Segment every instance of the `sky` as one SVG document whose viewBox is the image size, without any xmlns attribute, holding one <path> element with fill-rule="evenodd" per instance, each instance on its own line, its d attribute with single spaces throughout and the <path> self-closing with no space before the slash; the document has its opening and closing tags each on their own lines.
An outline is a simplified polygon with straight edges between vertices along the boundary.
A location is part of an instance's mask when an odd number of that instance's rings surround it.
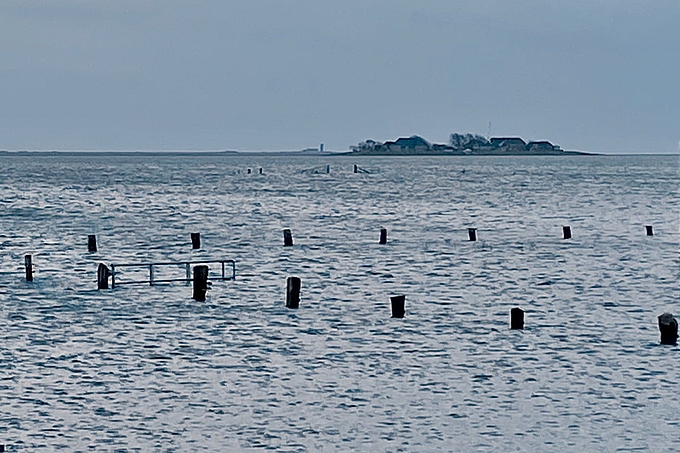
<svg viewBox="0 0 680 453">
<path fill-rule="evenodd" d="M 183 0 L 0 0 L 0 149 L 113 150 L 297 150 L 325 143 L 326 149 L 341 150 L 369 138 L 382 141 L 418 134 L 433 142 L 445 143 L 452 132 L 548 140 L 566 149 L 610 153 L 678 153 L 680 142 L 680 0 L 667 0 Z"/>
</svg>

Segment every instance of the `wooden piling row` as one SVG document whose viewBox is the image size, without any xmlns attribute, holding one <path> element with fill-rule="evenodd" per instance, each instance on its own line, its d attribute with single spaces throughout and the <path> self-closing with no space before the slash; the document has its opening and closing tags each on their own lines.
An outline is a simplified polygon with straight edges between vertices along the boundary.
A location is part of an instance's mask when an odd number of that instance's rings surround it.
<svg viewBox="0 0 680 453">
<path fill-rule="evenodd" d="M 201 242 L 200 233 L 191 233 L 192 250 L 193 249 L 200 249 L 201 246 Z"/>
<path fill-rule="evenodd" d="M 194 267 L 193 290 L 193 299 L 199 302 L 204 302 L 206 299 L 206 294 L 208 287 L 208 281 L 209 267 L 206 265 L 199 265 Z"/>
<path fill-rule="evenodd" d="M 404 318 L 405 314 L 405 295 L 401 295 L 395 296 L 390 297 L 391 306 L 392 318 Z"/>
<path fill-rule="evenodd" d="M 88 252 L 97 252 L 97 246 L 96 235 L 88 235 Z"/>
<path fill-rule="evenodd" d="M 678 322 L 671 313 L 664 313 L 658 317 L 658 322 L 660 333 L 660 343 L 664 345 L 676 345 L 678 336 Z"/>
<path fill-rule="evenodd" d="M 571 239 L 572 237 L 571 229 L 570 226 L 563 226 L 563 238 L 566 239 Z"/>
<path fill-rule="evenodd" d="M 32 256 L 30 255 L 25 255 L 25 275 L 26 281 L 32 282 L 33 280 L 33 273 Z"/>
<path fill-rule="evenodd" d="M 284 246 L 287 247 L 291 247 L 293 246 L 293 242 L 292 233 L 290 229 L 285 229 L 283 230 L 284 242 Z"/>
<path fill-rule="evenodd" d="M 287 280 L 286 303 L 286 307 L 290 309 L 295 309 L 299 308 L 300 298 L 301 280 L 297 277 L 289 277 Z"/>
</svg>

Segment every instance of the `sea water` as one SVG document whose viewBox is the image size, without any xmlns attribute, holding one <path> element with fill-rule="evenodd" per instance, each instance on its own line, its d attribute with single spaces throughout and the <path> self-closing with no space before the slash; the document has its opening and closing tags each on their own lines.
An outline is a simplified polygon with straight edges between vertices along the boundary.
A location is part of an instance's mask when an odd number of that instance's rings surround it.
<svg viewBox="0 0 680 453">
<path fill-rule="evenodd" d="M 0 442 L 11 451 L 386 451 L 673 451 L 680 448 L 680 349 L 660 344 L 656 317 L 667 310 L 680 316 L 678 156 L 450 157 L 411 157 L 391 158 L 60 154 L 0 156 Z M 237 272 L 236 281 L 214 281 L 206 302 L 194 302 L 188 285 L 132 285 L 97 291 L 97 264 L 143 263 L 233 258 Z M 285 284 L 290 275 L 303 280 L 300 309 L 285 309 Z M 524 331 L 509 330 L 509 310 L 519 306 L 527 312 Z M 390 318 L 390 296 L 406 294 L 406 318 Z M 33 254 L 35 282 L 24 281 L 23 255 Z M 87 234 L 97 234 L 99 252 L 87 253 Z M 291 228 L 295 246 L 283 248 L 282 229 Z M 191 232 L 202 234 L 202 249 L 191 250 Z M 468 242 L 468 227 L 477 228 L 478 242 Z M 381 227 L 388 229 L 388 244 L 378 244 Z M 571 226 L 573 239 L 562 240 L 562 226 Z M 140 276 L 120 269 L 119 282 Z M 653 225 L 654 236 L 645 236 L 645 225 Z M 354 175 L 353 163 L 369 172 Z"/>
</svg>

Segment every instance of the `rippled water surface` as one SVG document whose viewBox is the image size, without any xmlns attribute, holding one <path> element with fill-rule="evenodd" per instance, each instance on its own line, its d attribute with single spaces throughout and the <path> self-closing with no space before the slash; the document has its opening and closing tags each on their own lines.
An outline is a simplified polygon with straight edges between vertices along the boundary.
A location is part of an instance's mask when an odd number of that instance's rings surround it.
<svg viewBox="0 0 680 453">
<path fill-rule="evenodd" d="M 657 315 L 667 310 L 680 315 L 677 156 L 460 158 L 234 157 L 46 155 L 42 156 L 0 156 L 0 441 L 10 451 L 443 451 L 674 451 L 680 444 L 679 348 L 658 345 Z M 234 282 L 215 281 L 205 303 L 194 302 L 185 284 L 128 286 L 96 291 L 97 264 L 234 258 L 238 276 Z M 284 307 L 286 277 L 302 278 L 301 308 L 291 311 Z M 390 319 L 389 296 L 406 294 L 406 318 Z M 526 330 L 509 331 L 509 310 L 517 305 L 526 311 Z M 32 254 L 36 266 L 34 283 L 24 281 L 23 255 Z M 97 234 L 100 252 L 87 253 L 87 234 Z M 191 251 L 190 232 L 202 233 L 202 250 Z M 292 228 L 295 247 L 283 248 L 283 228 Z M 467 241 L 467 227 L 478 227 L 478 242 Z M 388 228 L 388 245 L 378 245 L 380 227 Z M 574 239 L 562 240 L 562 225 L 571 225 Z M 371 174 L 352 174 L 354 162 Z M 653 225 L 655 235 L 647 238 L 643 225 Z"/>
</svg>

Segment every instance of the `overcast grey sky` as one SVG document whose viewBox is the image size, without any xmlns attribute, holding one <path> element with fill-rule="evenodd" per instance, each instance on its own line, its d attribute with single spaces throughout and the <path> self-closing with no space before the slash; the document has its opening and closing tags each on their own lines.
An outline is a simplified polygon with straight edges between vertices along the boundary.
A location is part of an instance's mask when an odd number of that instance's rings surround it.
<svg viewBox="0 0 680 453">
<path fill-rule="evenodd" d="M 299 149 L 325 143 L 328 149 L 342 149 L 368 138 L 384 140 L 415 134 L 443 143 L 451 132 L 487 133 L 490 121 L 492 134 L 551 140 L 564 148 L 600 152 L 678 152 L 680 127 L 680 0 L 259 0 L 0 0 L 0 149 Z"/>
</svg>

